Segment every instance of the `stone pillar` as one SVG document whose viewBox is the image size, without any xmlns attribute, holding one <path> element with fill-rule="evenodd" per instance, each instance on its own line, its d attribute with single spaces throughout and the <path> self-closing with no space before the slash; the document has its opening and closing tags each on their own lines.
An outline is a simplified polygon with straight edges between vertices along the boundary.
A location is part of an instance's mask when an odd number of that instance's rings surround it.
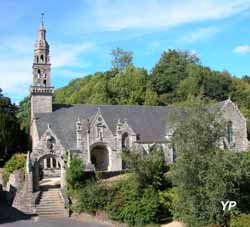
<svg viewBox="0 0 250 227">
<path fill-rule="evenodd" d="M 57 159 L 56 160 L 56 168 L 59 168 L 59 163 Z"/>
<path fill-rule="evenodd" d="M 53 158 L 51 156 L 50 161 L 50 168 L 53 169 Z"/>
<path fill-rule="evenodd" d="M 45 157 L 44 162 L 44 169 L 47 169 L 47 159 Z"/>
<path fill-rule="evenodd" d="M 82 139 L 82 121 L 81 123 L 79 116 L 76 122 L 76 143 L 77 149 L 81 151 L 83 150 Z"/>
<path fill-rule="evenodd" d="M 65 170 L 64 165 L 61 164 L 61 185 L 60 183 L 61 189 L 63 189 L 65 188 Z"/>
<path fill-rule="evenodd" d="M 89 133 L 87 133 L 87 163 L 90 164 L 91 164 L 91 155 L 90 146 L 90 142 Z"/>
</svg>

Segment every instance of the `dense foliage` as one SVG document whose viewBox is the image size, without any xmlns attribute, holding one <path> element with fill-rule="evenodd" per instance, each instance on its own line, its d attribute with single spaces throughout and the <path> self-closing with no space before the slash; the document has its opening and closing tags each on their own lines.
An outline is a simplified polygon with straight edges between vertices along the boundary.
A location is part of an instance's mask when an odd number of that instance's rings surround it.
<svg viewBox="0 0 250 227">
<path fill-rule="evenodd" d="M 237 217 L 232 219 L 231 222 L 231 223 L 230 227 L 250 227 L 250 214 L 241 214 L 241 215 Z"/>
<path fill-rule="evenodd" d="M 20 169 L 24 169 L 26 160 L 26 157 L 24 155 L 16 154 L 15 154 L 5 163 L 3 171 L 3 184 L 6 185 L 8 181 L 10 174 L 14 172 L 13 171 Z"/>
<path fill-rule="evenodd" d="M 13 104 L 12 104 L 10 99 L 2 95 L 2 92 L 0 88 L 0 166 L 2 166 L 7 159 L 11 157 L 12 154 L 18 152 L 22 152 L 26 150 L 28 146 L 28 137 L 24 130 L 21 130 L 19 121 L 16 116 L 17 111 L 17 107 Z"/>
<path fill-rule="evenodd" d="M 85 212 L 94 213 L 101 210 L 104 210 L 108 202 L 109 191 L 108 190 L 104 185 L 98 184 L 94 181 L 89 181 L 83 186 L 77 190 L 76 195 L 77 202 L 72 206 L 74 211 L 80 212 L 85 211 Z"/>
<path fill-rule="evenodd" d="M 24 131 L 28 136 L 29 134 L 30 126 L 31 110 L 30 101 L 29 97 L 26 97 L 20 102 L 18 107 L 16 116 L 20 122 L 20 123 L 21 130 L 25 130 Z"/>
<path fill-rule="evenodd" d="M 85 183 L 85 179 L 84 166 L 81 160 L 77 156 L 73 156 L 68 167 L 66 169 L 66 180 L 69 190 L 73 190 L 78 188 Z"/>
<path fill-rule="evenodd" d="M 207 111 L 207 108 L 203 101 L 195 100 L 186 108 L 187 114 L 186 119 L 180 121 L 173 137 L 173 144 L 176 148 L 177 152 L 177 156 L 176 163 L 172 166 L 171 171 L 172 181 L 176 188 L 177 198 L 174 207 L 174 216 L 181 219 L 190 227 L 197 227 L 206 226 L 210 224 L 217 224 L 223 226 L 228 226 L 232 214 L 243 212 L 250 212 L 249 200 L 250 174 L 250 156 L 249 152 L 238 153 L 222 151 L 218 148 L 217 143 L 224 134 L 224 127 L 223 122 L 217 122 L 218 116 L 214 113 Z M 221 201 L 237 201 L 237 209 L 223 211 Z"/>
<path fill-rule="evenodd" d="M 162 197 L 161 193 L 168 188 L 164 174 L 164 170 L 162 152 L 155 150 L 157 151 L 151 153 L 143 159 L 137 155 L 130 155 L 131 172 L 128 178 L 122 180 L 111 185 L 106 185 L 94 180 L 86 181 L 83 183 L 74 183 L 74 185 L 80 185 L 80 187 L 76 187 L 74 191 L 71 190 L 70 194 L 74 202 L 71 207 L 75 212 L 84 212 L 95 213 L 98 211 L 106 211 L 109 217 L 113 220 L 126 223 L 130 226 L 144 226 L 147 224 L 159 222 L 159 214 L 164 210 L 168 209 L 170 205 L 166 203 L 166 197 Z M 72 160 L 71 162 L 72 167 L 73 169 Z"/>
</svg>

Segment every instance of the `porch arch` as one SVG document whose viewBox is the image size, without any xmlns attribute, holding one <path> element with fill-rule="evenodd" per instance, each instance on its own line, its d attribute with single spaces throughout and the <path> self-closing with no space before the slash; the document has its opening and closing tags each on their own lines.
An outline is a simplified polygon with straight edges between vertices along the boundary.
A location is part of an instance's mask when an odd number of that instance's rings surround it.
<svg viewBox="0 0 250 227">
<path fill-rule="evenodd" d="M 110 155 L 111 157 L 111 151 L 109 147 L 104 143 L 94 143 L 90 148 L 91 159 L 91 163 L 94 165 L 96 170 L 99 171 L 108 171 L 110 168 L 111 160 Z"/>
<path fill-rule="evenodd" d="M 55 154 L 44 154 L 36 159 L 34 162 L 33 167 L 33 186 L 35 190 L 39 190 L 39 182 L 41 179 L 41 177 L 59 177 L 60 179 L 60 185 L 62 189 L 64 186 L 64 162 L 62 158 Z M 50 163 L 50 165 L 44 166 L 46 160 L 47 164 Z"/>
</svg>

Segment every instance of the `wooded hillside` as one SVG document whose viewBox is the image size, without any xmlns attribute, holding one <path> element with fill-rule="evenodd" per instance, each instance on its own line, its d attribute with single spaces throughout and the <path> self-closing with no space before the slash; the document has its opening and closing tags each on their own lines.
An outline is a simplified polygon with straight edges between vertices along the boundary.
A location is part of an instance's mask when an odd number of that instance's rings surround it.
<svg viewBox="0 0 250 227">
<path fill-rule="evenodd" d="M 232 76 L 228 71 L 216 71 L 202 65 L 197 57 L 188 52 L 184 52 L 173 50 L 169 50 L 163 53 L 160 59 L 151 72 L 133 65 L 131 59 L 127 64 L 125 63 L 122 68 L 115 65 L 108 71 L 104 72 L 99 72 L 72 81 L 66 86 L 55 91 L 54 98 L 54 102 L 72 104 L 76 103 L 103 104 L 147 105 L 165 105 L 176 104 L 185 101 L 188 96 L 195 96 L 200 95 L 212 101 L 221 101 L 230 97 L 240 108 L 246 117 L 250 117 L 250 76 L 244 76 L 240 78 Z M 124 61 L 121 56 L 119 61 Z"/>
</svg>

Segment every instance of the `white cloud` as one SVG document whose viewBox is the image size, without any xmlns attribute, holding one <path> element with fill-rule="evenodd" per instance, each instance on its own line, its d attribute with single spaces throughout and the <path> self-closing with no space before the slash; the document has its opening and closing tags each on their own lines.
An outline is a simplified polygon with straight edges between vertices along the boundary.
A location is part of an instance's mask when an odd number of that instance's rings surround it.
<svg viewBox="0 0 250 227">
<path fill-rule="evenodd" d="M 93 43 L 89 42 L 83 42 L 85 43 L 74 44 L 52 43 L 51 46 L 53 47 L 51 55 L 54 68 L 58 68 L 68 66 L 75 66 L 82 67 L 84 66 L 82 62 L 80 62 L 79 54 L 80 55 L 86 53 L 91 49 L 92 49 L 96 46 Z"/>
<path fill-rule="evenodd" d="M 245 54 L 250 53 L 250 45 L 240 45 L 236 47 L 235 47 L 233 51 L 235 53 L 241 54 Z"/>
<path fill-rule="evenodd" d="M 185 42 L 189 42 L 190 43 L 202 40 L 210 38 L 218 32 L 219 32 L 220 29 L 216 27 L 212 26 L 208 27 L 206 27 L 200 28 L 191 32 L 192 33 L 187 34 L 181 38 L 180 39 L 179 41 Z"/>
<path fill-rule="evenodd" d="M 85 23 L 85 26 L 89 25 L 89 27 L 97 27 L 98 29 L 111 30 L 115 31 L 127 28 L 146 28 L 169 27 L 191 22 L 202 21 L 212 19 L 219 19 L 227 17 L 245 10 L 249 8 L 250 4 L 250 0 L 201 0 L 189 0 L 191 1 L 175 0 L 166 1 L 162 0 L 141 0 L 136 1 L 132 0 L 121 1 L 117 0 L 88 0 L 88 9 L 82 17 L 81 23 Z M 92 17 L 92 21 L 88 19 Z"/>
</svg>

